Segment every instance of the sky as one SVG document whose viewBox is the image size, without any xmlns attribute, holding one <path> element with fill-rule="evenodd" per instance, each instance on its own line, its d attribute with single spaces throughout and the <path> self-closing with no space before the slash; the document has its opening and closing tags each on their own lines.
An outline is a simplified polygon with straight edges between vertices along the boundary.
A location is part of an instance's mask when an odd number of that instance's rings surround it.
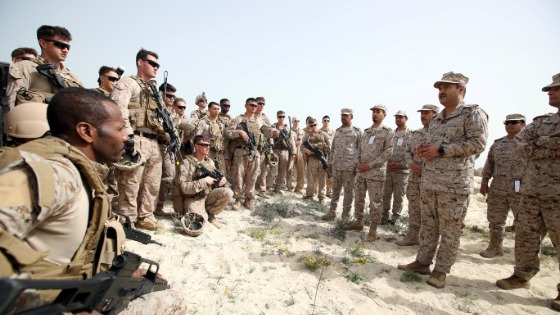
<svg viewBox="0 0 560 315">
<path fill-rule="evenodd" d="M 126 67 L 125 75 L 136 74 L 135 56 L 140 48 L 157 52 L 161 66 L 156 79 L 162 84 L 164 71 L 168 71 L 168 81 L 178 89 L 177 95 L 186 99 L 189 112 L 195 109 L 194 98 L 205 91 L 209 102 L 227 98 L 232 102 L 232 115 L 242 114 L 247 97 L 265 96 L 266 100 L 265 112 L 274 122 L 277 109 L 300 118 L 330 116 L 333 129 L 340 126 L 340 108 L 354 109 L 354 125 L 364 129 L 372 125 L 370 107 L 383 103 L 388 109 L 385 125 L 395 128 L 394 115 L 397 110 L 405 110 L 409 115 L 408 127 L 414 130 L 421 127 L 418 110 L 424 104 L 439 104 L 434 83 L 449 71 L 460 72 L 470 78 L 465 102 L 481 106 L 489 114 L 489 136 L 487 149 L 476 162 L 477 167 L 483 166 L 488 149 L 494 140 L 505 135 L 503 121 L 508 113 L 522 113 L 529 118 L 557 110 L 548 105 L 548 96 L 540 89 L 552 82 L 552 76 L 560 71 L 560 17 L 560 0 L 430 1 L 330 1 L 326 0 L 242 1 L 225 0 L 207 1 L 84 1 L 52 0 L 48 2 L 1 0 L 0 61 L 9 62 L 11 50 L 22 46 L 38 48 L 36 29 L 43 24 L 64 26 L 73 34 L 72 47 L 65 64 L 88 87 L 97 87 L 98 68 L 103 65 Z"/>
</svg>

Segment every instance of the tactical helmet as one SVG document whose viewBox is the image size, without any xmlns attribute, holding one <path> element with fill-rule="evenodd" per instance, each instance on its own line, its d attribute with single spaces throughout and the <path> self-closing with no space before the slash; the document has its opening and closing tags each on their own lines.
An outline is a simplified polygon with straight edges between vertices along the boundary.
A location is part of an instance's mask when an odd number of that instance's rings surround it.
<svg viewBox="0 0 560 315">
<path fill-rule="evenodd" d="M 278 165 L 279 159 L 277 155 L 271 150 L 270 151 L 265 157 L 265 161 L 268 165 L 273 166 L 274 166 Z"/>
<path fill-rule="evenodd" d="M 205 224 L 205 219 L 202 215 L 193 212 L 189 212 L 180 219 L 181 225 L 186 234 L 190 236 L 195 237 L 199 236 L 203 232 Z"/>
<path fill-rule="evenodd" d="M 123 158 L 117 163 L 113 164 L 115 168 L 120 170 L 123 171 L 130 171 L 134 170 L 140 166 L 145 164 L 145 159 L 141 156 L 140 152 L 136 151 L 132 153 L 130 151 L 126 150 L 125 151 L 124 155 L 123 153 Z"/>
<path fill-rule="evenodd" d="M 4 133 L 12 137 L 27 139 L 35 139 L 44 135 L 50 128 L 47 119 L 47 104 L 31 102 L 29 103 L 24 103 L 13 108 L 7 114 L 4 124 Z"/>
</svg>

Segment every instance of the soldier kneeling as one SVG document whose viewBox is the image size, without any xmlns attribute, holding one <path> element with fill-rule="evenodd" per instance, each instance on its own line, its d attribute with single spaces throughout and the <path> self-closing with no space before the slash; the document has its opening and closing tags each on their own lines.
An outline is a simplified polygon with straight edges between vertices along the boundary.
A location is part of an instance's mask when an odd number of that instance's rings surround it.
<svg viewBox="0 0 560 315">
<path fill-rule="evenodd" d="M 233 191 L 229 188 L 224 187 L 227 183 L 226 179 L 220 171 L 216 168 L 212 159 L 208 158 L 210 142 L 202 135 L 198 135 L 193 138 L 194 147 L 194 151 L 192 155 L 188 155 L 180 165 L 179 164 L 173 184 L 173 203 L 175 212 L 183 215 L 181 221 L 184 231 L 189 235 L 194 237 L 200 235 L 203 230 L 208 221 L 220 229 L 221 225 L 216 221 L 216 217 L 222 210 L 226 208 L 233 196 Z"/>
</svg>

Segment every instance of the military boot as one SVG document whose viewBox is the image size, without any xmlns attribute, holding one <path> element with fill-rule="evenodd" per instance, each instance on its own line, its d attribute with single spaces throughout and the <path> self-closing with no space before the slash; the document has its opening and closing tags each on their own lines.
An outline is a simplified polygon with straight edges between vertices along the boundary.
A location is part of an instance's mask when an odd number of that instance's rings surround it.
<svg viewBox="0 0 560 315">
<path fill-rule="evenodd" d="M 235 199 L 235 200 L 232 206 L 232 210 L 239 210 L 241 206 L 241 201 L 239 199 Z"/>
<path fill-rule="evenodd" d="M 445 273 L 434 270 L 429 277 L 426 282 L 427 284 L 439 289 L 441 289 L 445 287 L 446 274 Z"/>
<path fill-rule="evenodd" d="M 502 289 L 507 290 L 515 289 L 520 288 L 529 288 L 530 286 L 530 282 L 529 280 L 525 280 L 520 277 L 516 275 L 513 275 L 509 277 L 504 279 L 497 280 L 496 285 Z"/>
<path fill-rule="evenodd" d="M 429 265 L 424 265 L 417 261 L 415 261 L 409 264 L 403 265 L 398 264 L 398 268 L 399 270 L 416 272 L 423 275 L 427 275 L 431 273 Z"/>
<path fill-rule="evenodd" d="M 256 195 L 264 199 L 268 199 L 270 198 L 267 193 L 266 191 L 258 191 L 257 190 Z"/>
<path fill-rule="evenodd" d="M 159 226 L 157 220 L 154 219 L 156 218 L 146 217 L 144 218 L 138 218 L 135 224 L 135 227 L 144 229 L 149 230 L 156 230 Z"/>
<path fill-rule="evenodd" d="M 330 211 L 326 213 L 326 214 L 321 217 L 322 220 L 327 221 L 331 221 L 335 219 L 336 217 L 336 212 L 334 210 L 330 210 Z"/>
<path fill-rule="evenodd" d="M 345 227 L 343 227 L 347 230 L 351 230 L 362 231 L 364 227 L 363 221 L 361 220 L 355 220 L 355 221 L 349 224 L 345 225 Z"/>
<path fill-rule="evenodd" d="M 419 243 L 418 234 L 416 234 L 408 232 L 404 239 L 395 241 L 397 242 L 394 243 L 399 246 L 408 246 L 419 245 Z"/>
<path fill-rule="evenodd" d="M 370 226 L 369 233 L 368 231 L 367 241 L 369 242 L 373 242 L 377 240 L 377 222 L 372 222 Z"/>
<path fill-rule="evenodd" d="M 251 210 L 251 211 L 255 209 L 253 203 L 252 199 L 248 199 L 248 197 L 243 204 L 243 205 L 246 209 Z"/>
<path fill-rule="evenodd" d="M 479 253 L 482 257 L 489 258 L 497 256 L 503 256 L 502 243 L 502 239 L 497 236 L 492 236 L 491 234 L 491 237 L 489 245 L 487 249 Z"/>
</svg>

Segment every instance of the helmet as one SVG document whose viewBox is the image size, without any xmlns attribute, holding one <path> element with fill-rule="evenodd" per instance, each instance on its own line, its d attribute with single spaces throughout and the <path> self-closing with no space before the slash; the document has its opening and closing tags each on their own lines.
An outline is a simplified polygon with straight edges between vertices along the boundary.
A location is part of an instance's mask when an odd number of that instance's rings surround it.
<svg viewBox="0 0 560 315">
<path fill-rule="evenodd" d="M 180 219 L 181 225 L 186 234 L 190 236 L 195 237 L 199 236 L 203 231 L 205 223 L 205 219 L 202 215 L 193 212 L 189 212 Z"/>
<path fill-rule="evenodd" d="M 265 162 L 271 166 L 275 166 L 278 165 L 279 159 L 277 155 L 271 150 L 266 154 L 265 158 Z"/>
<path fill-rule="evenodd" d="M 114 167 L 119 170 L 124 171 L 130 171 L 134 170 L 140 166 L 145 164 L 145 160 L 138 151 L 134 151 L 132 154 L 129 150 L 125 150 L 125 154 L 124 152 L 123 157 L 118 163 L 113 164 Z"/>
<path fill-rule="evenodd" d="M 7 114 L 4 124 L 4 133 L 12 137 L 28 139 L 34 139 L 43 136 L 50 128 L 47 119 L 47 104 L 31 102 L 29 103 L 24 103 L 13 108 Z"/>
</svg>

